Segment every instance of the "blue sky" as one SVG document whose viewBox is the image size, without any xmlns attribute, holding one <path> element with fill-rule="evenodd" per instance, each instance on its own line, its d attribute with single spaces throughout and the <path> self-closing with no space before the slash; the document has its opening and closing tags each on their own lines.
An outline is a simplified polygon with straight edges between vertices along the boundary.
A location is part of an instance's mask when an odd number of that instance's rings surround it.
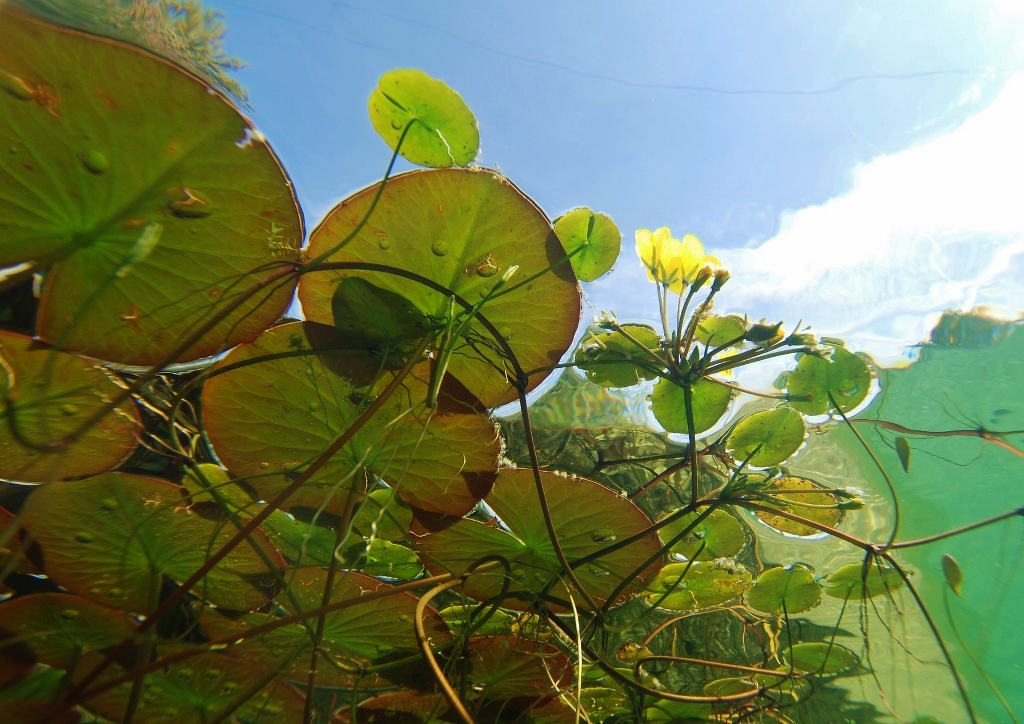
<svg viewBox="0 0 1024 724">
<path fill-rule="evenodd" d="M 389 151 L 369 126 L 365 103 L 380 74 L 395 67 L 418 67 L 446 81 L 463 95 L 480 120 L 483 165 L 499 167 L 552 216 L 581 204 L 611 214 L 624 232 L 624 253 L 612 276 L 587 287 L 595 308 L 614 308 L 622 318 L 651 317 L 654 303 L 631 251 L 634 228 L 669 226 L 677 236 L 693 232 L 734 266 L 734 310 L 788 319 L 800 308 L 823 308 L 816 328 L 847 336 L 890 357 L 921 338 L 933 316 L 946 306 L 992 303 L 1013 313 L 1022 253 L 1013 245 L 1024 236 L 1023 211 L 996 228 L 981 213 L 991 216 L 993 199 L 1011 201 L 1019 182 L 1012 169 L 1014 134 L 998 117 L 958 144 L 947 142 L 986 110 L 1011 118 L 1020 112 L 1013 72 L 1023 66 L 1024 17 L 1013 0 L 825 3 L 815 2 L 462 2 L 220 0 L 230 29 L 226 48 L 250 64 L 238 77 L 249 89 L 255 118 L 295 181 L 310 227 L 340 198 L 380 177 Z M 927 185 L 935 206 L 902 195 Z M 941 155 L 949 146 L 962 147 L 954 168 Z M 878 314 L 883 300 L 905 315 Z M 859 226 L 864 217 L 895 221 Z M 837 285 L 845 288 L 837 303 L 829 304 Z M 793 254 L 807 262 L 793 273 Z M 950 217 L 936 227 L 936 209 Z M 937 244 L 945 261 L 934 262 Z"/>
</svg>

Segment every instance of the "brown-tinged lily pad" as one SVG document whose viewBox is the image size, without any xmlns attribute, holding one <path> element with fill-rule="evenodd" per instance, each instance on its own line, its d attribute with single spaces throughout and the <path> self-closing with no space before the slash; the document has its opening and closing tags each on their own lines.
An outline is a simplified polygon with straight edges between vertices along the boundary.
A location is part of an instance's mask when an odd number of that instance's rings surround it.
<svg viewBox="0 0 1024 724">
<path fill-rule="evenodd" d="M 838 509 L 836 496 L 828 492 L 827 488 L 811 480 L 793 476 L 783 476 L 762 491 L 771 496 L 770 500 L 758 502 L 768 507 L 774 508 L 806 518 L 820 524 L 833 528 L 838 524 L 842 516 L 842 511 Z M 769 527 L 792 536 L 807 537 L 821 536 L 822 532 L 816 528 L 777 514 L 757 511 L 756 516 Z M 809 492 L 819 490 L 823 492 Z"/>
<path fill-rule="evenodd" d="M 133 402 L 126 400 L 97 421 L 69 445 L 56 449 L 46 447 L 59 443 L 105 406 L 120 389 L 105 371 L 86 359 L 58 351 L 22 335 L 0 330 L 0 478 L 22 482 L 41 482 L 97 474 L 111 469 L 126 459 L 136 447 L 141 422 Z"/>
</svg>

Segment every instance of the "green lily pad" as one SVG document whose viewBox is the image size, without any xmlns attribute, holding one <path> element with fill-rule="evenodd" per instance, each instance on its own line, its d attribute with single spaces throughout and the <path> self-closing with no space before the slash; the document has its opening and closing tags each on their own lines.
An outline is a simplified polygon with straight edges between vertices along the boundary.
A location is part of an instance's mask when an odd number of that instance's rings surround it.
<svg viewBox="0 0 1024 724">
<path fill-rule="evenodd" d="M 856 600 L 866 597 L 872 598 L 879 595 L 889 595 L 903 586 L 904 581 L 895 568 L 872 561 L 866 567 L 861 563 L 853 563 L 845 565 L 828 575 L 825 593 L 835 598 Z"/>
<path fill-rule="evenodd" d="M 867 397 L 871 383 L 871 372 L 864 359 L 840 346 L 835 346 L 831 362 L 812 355 L 804 355 L 787 378 L 787 388 L 790 395 L 809 396 L 807 400 L 791 400 L 792 407 L 806 414 L 822 415 L 834 407 L 828 397 L 831 393 L 842 412 L 847 412 L 858 406 Z"/>
<path fill-rule="evenodd" d="M 801 672 L 834 675 L 855 669 L 859 664 L 859 659 L 853 652 L 837 644 L 825 642 L 806 642 L 796 644 L 791 647 L 782 647 L 783 660 L 796 670 Z"/>
<path fill-rule="evenodd" d="M 710 704 L 679 702 L 664 700 L 657 702 L 645 710 L 645 721 L 650 723 L 679 724 L 686 724 L 686 722 L 698 722 L 707 721 L 713 712 Z"/>
<path fill-rule="evenodd" d="M 229 354 L 215 369 L 229 372 L 211 377 L 203 388 L 203 419 L 206 431 L 220 460 L 236 475 L 247 480 L 264 500 L 270 500 L 356 420 L 366 403 L 380 394 L 395 374 L 369 353 L 347 349 L 346 342 L 334 328 L 306 321 L 278 326 Z M 316 508 L 328 500 L 345 499 L 352 475 L 361 483 L 366 468 L 389 483 L 406 502 L 428 511 L 462 516 L 489 491 L 501 445 L 483 408 L 455 379 L 446 376 L 433 416 L 422 406 L 430 379 L 430 361 L 419 364 L 392 398 L 289 502 Z"/>
<path fill-rule="evenodd" d="M 266 141 L 230 103 L 199 80 L 171 64 L 128 45 L 59 28 L 6 9 L 0 16 L 5 38 L 0 54 L 0 73 L 17 92 L 0 93 L 0 268 L 28 261 L 47 271 L 36 327 L 39 338 L 89 356 L 134 365 L 158 364 L 192 331 L 237 298 L 237 294 L 298 261 L 303 229 L 292 187 Z M 180 362 L 214 354 L 254 336 L 271 324 L 289 304 L 294 284 L 283 279 L 244 302 L 176 359 Z"/>
<path fill-rule="evenodd" d="M 694 434 L 699 434 L 713 427 L 724 415 L 732 398 L 733 392 L 730 388 L 717 384 L 706 379 L 702 379 L 692 386 L 692 409 L 694 421 Z M 651 399 L 652 411 L 658 421 L 668 432 L 681 433 L 689 433 L 683 388 L 666 379 L 661 379 L 655 386 Z"/>
<path fill-rule="evenodd" d="M 513 265 L 520 267 L 506 287 L 495 295 L 481 312 L 510 346 L 525 371 L 556 364 L 572 344 L 580 314 L 580 292 L 571 267 L 564 263 L 543 274 L 565 254 L 544 213 L 503 176 L 486 170 L 447 169 L 411 172 L 390 178 L 372 215 L 349 243 L 330 257 L 331 262 L 363 262 L 388 265 L 424 276 L 476 305 Z M 344 277 L 359 276 L 400 295 L 433 320 L 446 320 L 451 314 L 451 298 L 406 278 L 380 272 L 333 270 L 305 274 L 299 283 L 299 297 L 307 319 L 331 325 L 334 321 L 330 303 L 336 286 Z M 514 373 L 490 332 L 477 320 L 467 330 L 474 344 L 456 350 L 449 371 L 489 407 L 515 399 Z M 305 255 L 311 259 L 328 252 L 352 234 L 364 218 L 379 188 L 374 186 L 354 194 L 333 209 L 312 235 Z M 530 376 L 529 389 L 538 385 L 547 375 L 539 373 Z"/>
<path fill-rule="evenodd" d="M 348 277 L 342 279 L 335 289 L 332 299 L 332 310 L 335 326 L 341 333 L 341 337 L 355 349 L 381 349 L 422 338 L 430 324 L 427 318 L 411 303 L 403 297 L 389 290 L 380 288 L 359 277 Z"/>
<path fill-rule="evenodd" d="M 70 667 L 84 651 L 108 649 L 134 634 L 136 622 L 120 610 L 100 605 L 86 598 L 62 593 L 43 593 L 18 597 L 0 605 L 0 657 L 13 657 L 64 669 Z"/>
<path fill-rule="evenodd" d="M 840 521 L 843 512 L 836 507 L 837 501 L 835 495 L 829 493 L 827 488 L 813 481 L 793 476 L 785 476 L 776 480 L 763 491 L 773 497 L 772 501 L 758 500 L 760 504 L 795 514 L 826 526 L 834 528 Z M 758 511 L 756 515 L 762 522 L 774 529 L 790 535 L 804 537 L 821 536 L 822 532 L 811 526 L 775 514 Z M 810 491 L 821 489 L 822 493 L 788 492 L 786 491 Z"/>
<path fill-rule="evenodd" d="M 743 344 L 743 338 L 746 331 L 746 325 L 743 319 L 735 316 L 713 316 L 701 320 L 696 329 L 694 337 L 699 342 L 712 348 L 721 346 L 736 340 L 734 347 Z"/>
<path fill-rule="evenodd" d="M 374 128 L 391 148 L 395 149 L 407 125 L 411 124 L 399 151 L 401 155 L 414 164 L 437 168 L 468 165 L 476 158 L 479 147 L 479 133 L 475 117 L 460 95 L 444 83 L 417 69 L 396 69 L 383 74 L 369 100 L 369 115 Z"/>
<path fill-rule="evenodd" d="M 709 696 L 726 696 L 750 692 L 757 688 L 757 684 L 746 678 L 734 677 L 727 677 L 714 680 L 707 683 L 703 688 L 704 693 Z"/>
<path fill-rule="evenodd" d="M 472 683 L 474 692 L 480 699 L 503 700 L 518 697 L 530 697 L 549 696 L 555 693 L 554 687 L 566 687 L 573 678 L 573 667 L 566 656 L 554 645 L 515 636 L 491 636 L 471 639 L 467 646 L 468 660 L 467 679 Z"/>
<path fill-rule="evenodd" d="M 770 568 L 761 573 L 754 585 L 746 593 L 747 605 L 758 611 L 769 614 L 785 613 L 789 615 L 806 611 L 815 606 L 820 599 L 821 591 L 810 570 L 802 565 L 796 564 L 791 566 Z"/>
<path fill-rule="evenodd" d="M 784 407 L 778 409 L 757 412 L 745 418 L 736 425 L 726 442 L 726 449 L 737 461 L 749 460 L 749 464 L 758 467 L 767 467 L 781 463 L 798 450 L 804 439 L 806 430 L 802 414 L 792 409 Z"/>
<path fill-rule="evenodd" d="M 41 486 L 27 500 L 24 527 L 40 547 L 44 572 L 63 588 L 107 605 L 145 614 L 155 608 L 163 577 L 178 581 L 186 580 L 203 564 L 212 550 L 218 549 L 236 531 L 188 510 L 180 487 L 153 478 L 123 473 L 109 473 L 85 479 Z M 238 546 L 193 589 L 196 594 L 218 606 L 233 610 L 250 610 L 264 604 L 274 592 L 275 580 L 249 545 Z M 254 533 L 252 538 L 273 561 L 284 562 L 263 534 Z"/>
<path fill-rule="evenodd" d="M 581 281 L 592 282 L 611 270 L 619 254 L 621 245 L 621 232 L 610 217 L 601 213 L 596 213 L 586 208 L 577 208 L 558 218 L 554 223 L 554 229 L 566 253 L 571 255 L 570 262 L 576 275 Z M 582 247 L 582 251 L 576 252 Z"/>
<path fill-rule="evenodd" d="M 647 602 L 660 608 L 675 611 L 693 611 L 715 607 L 737 598 L 752 585 L 752 575 L 742 564 L 734 561 L 700 561 L 691 563 L 675 563 L 666 565 L 649 585 L 650 592 L 646 596 Z M 671 593 L 664 595 L 670 589 Z"/>
<path fill-rule="evenodd" d="M 379 598 L 369 604 L 350 606 L 327 614 L 321 647 L 325 654 L 318 668 L 318 682 L 323 685 L 349 687 L 359 680 L 359 668 L 401 658 L 418 653 L 413 620 L 418 599 L 407 592 Z M 228 648 L 228 652 L 269 670 L 284 666 L 281 676 L 305 682 L 308 674 L 311 646 L 308 628 L 293 623 L 244 640 Z M 290 591 L 304 611 L 321 607 L 327 571 L 320 568 L 301 568 L 289 576 Z M 235 620 L 209 611 L 199 621 L 206 634 L 216 638 L 227 638 L 272 621 L 276 617 L 256 612 Z M 359 573 L 337 573 L 330 599 L 331 603 L 356 598 L 369 592 L 388 590 L 390 585 Z M 450 638 L 448 627 L 434 609 L 427 606 L 424 617 L 425 629 L 436 647 Z M 279 602 L 289 614 L 296 612 L 288 596 L 279 596 Z M 362 679 L 360 688 L 371 687 L 372 680 Z"/>
<path fill-rule="evenodd" d="M 741 551 L 746 544 L 746 531 L 743 525 L 732 515 L 725 510 L 715 509 L 706 517 L 688 534 L 670 549 L 671 553 L 689 560 L 698 560 L 702 561 L 732 557 Z M 663 543 L 667 543 L 692 523 L 699 513 L 707 508 L 701 508 L 698 512 L 689 514 L 659 529 L 658 533 Z"/>
<path fill-rule="evenodd" d="M 486 606 L 480 613 L 474 615 L 478 605 L 455 604 L 442 610 L 438 613 L 457 634 L 471 621 L 478 622 L 491 608 Z M 511 633 L 513 625 L 518 621 L 517 617 L 501 609 L 493 611 L 485 623 L 473 632 L 473 636 L 484 636 L 503 635 Z"/>
<path fill-rule="evenodd" d="M 69 447 L 59 451 L 40 450 L 38 446 L 54 443 L 71 433 L 107 403 L 120 389 L 103 370 L 85 359 L 53 350 L 22 335 L 0 331 L 0 479 L 25 482 L 42 482 L 96 474 L 107 471 L 124 461 L 136 448 L 141 422 L 134 404 L 129 400 L 123 402 L 93 425 Z"/>
<path fill-rule="evenodd" d="M 371 492 L 362 502 L 353 519 L 352 527 L 355 532 L 365 538 L 373 537 L 394 542 L 406 539 L 412 519 L 412 511 L 397 493 L 389 489 L 381 488 Z"/>
<path fill-rule="evenodd" d="M 343 551 L 344 566 L 361 572 L 367 575 L 407 581 L 417 578 L 423 571 L 423 566 L 415 552 L 405 546 L 381 539 L 376 539 L 369 543 L 365 540 L 349 545 Z"/>
<path fill-rule="evenodd" d="M 636 343 L 617 330 L 589 334 L 575 355 L 574 362 L 586 375 L 591 382 L 606 387 L 629 387 L 646 380 L 654 379 L 657 375 L 644 369 L 637 367 L 636 362 L 661 368 L 660 364 L 651 359 L 651 355 L 639 348 Z M 625 324 L 622 329 L 632 338 L 653 352 L 658 353 L 661 336 L 650 326 L 638 324 Z"/>
<path fill-rule="evenodd" d="M 247 661 L 211 653 L 204 653 L 146 674 L 135 718 L 140 723 L 173 720 L 187 722 L 209 721 L 229 706 L 243 693 L 265 681 L 231 716 L 233 720 L 250 724 L 303 720 L 304 698 L 295 687 Z M 132 688 L 130 681 L 119 686 L 90 697 L 85 707 L 109 720 L 123 721 Z M 83 658 L 78 670 L 87 673 L 99 662 L 99 654 L 91 654 Z M 98 684 L 126 672 L 116 666 L 111 666 L 97 679 Z"/>
<path fill-rule="evenodd" d="M 561 568 L 551 544 L 538 502 L 533 473 L 526 469 L 503 469 L 486 501 L 511 532 L 473 520 L 463 519 L 438 532 L 414 537 L 415 547 L 428 569 L 435 574 L 450 571 L 459 575 L 476 561 L 488 555 L 500 554 L 510 562 L 513 580 L 509 587 L 509 595 L 521 594 L 522 598 L 508 598 L 500 605 L 519 610 L 529 608 L 529 597 L 542 591 Z M 570 562 L 650 527 L 650 521 L 635 505 L 608 488 L 587 479 L 560 477 L 551 473 L 542 473 L 542 479 L 550 512 L 562 549 Z M 631 545 L 574 569 L 580 581 L 595 598 L 600 600 L 608 596 L 624 578 L 660 548 L 655 535 L 650 535 Z M 503 570 L 471 575 L 463 589 L 466 594 L 478 600 L 488 600 L 500 593 Z M 568 602 L 568 592 L 560 581 L 551 588 L 551 596 Z M 637 584 L 657 570 L 659 564 L 654 564 L 643 573 Z M 636 592 L 637 588 L 629 587 L 623 595 Z"/>
</svg>

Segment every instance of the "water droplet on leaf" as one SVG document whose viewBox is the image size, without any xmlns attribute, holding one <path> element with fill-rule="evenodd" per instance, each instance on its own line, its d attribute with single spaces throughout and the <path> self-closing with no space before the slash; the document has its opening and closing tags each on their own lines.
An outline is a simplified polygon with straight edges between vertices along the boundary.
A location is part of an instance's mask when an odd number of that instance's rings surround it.
<svg viewBox="0 0 1024 724">
<path fill-rule="evenodd" d="M 589 565 L 588 568 L 589 573 L 594 576 L 599 577 L 605 577 L 611 574 L 607 569 L 596 565 Z"/>
<path fill-rule="evenodd" d="M 511 339 L 513 332 L 511 328 L 506 326 L 502 326 L 504 327 L 499 328 L 498 332 L 501 337 L 506 340 Z"/>
<path fill-rule="evenodd" d="M 608 542 L 616 540 L 617 536 L 616 532 L 612 529 L 608 528 L 600 528 L 592 532 L 592 540 L 595 542 Z"/>
<path fill-rule="evenodd" d="M 69 403 L 65 403 L 60 406 L 61 413 L 65 416 L 72 416 L 77 414 L 78 410 L 77 406 Z"/>
<path fill-rule="evenodd" d="M 109 161 L 105 155 L 97 150 L 93 149 L 84 153 L 81 158 L 82 165 L 91 173 L 95 175 L 100 175 L 109 170 Z"/>
<path fill-rule="evenodd" d="M 89 543 L 96 539 L 93 534 L 86 531 L 80 531 L 75 534 L 74 537 L 75 540 L 81 543 Z"/>
<path fill-rule="evenodd" d="M 499 267 L 493 263 L 490 254 L 488 257 L 477 265 L 476 272 L 478 276 L 486 278 L 494 276 L 498 272 Z"/>
<path fill-rule="evenodd" d="M 390 240 L 387 238 L 381 237 L 378 242 L 378 245 L 381 250 L 386 250 L 390 248 L 391 244 Z"/>
<path fill-rule="evenodd" d="M 174 216 L 181 218 L 196 219 L 207 217 L 212 213 L 213 209 L 208 200 L 201 194 L 193 189 L 184 186 L 173 191 L 177 198 L 168 203 L 168 208 Z"/>
<path fill-rule="evenodd" d="M 66 609 L 60 612 L 61 619 L 70 620 L 74 620 L 78 618 L 80 614 L 79 610 L 71 609 Z"/>
<path fill-rule="evenodd" d="M 437 256 L 441 257 L 446 255 L 448 251 L 448 244 L 444 241 L 439 240 L 434 242 L 431 248 L 432 252 Z"/>
<path fill-rule="evenodd" d="M 123 593 L 122 589 L 116 587 L 114 587 L 110 589 L 107 592 L 110 597 L 120 597 Z"/>
<path fill-rule="evenodd" d="M 105 498 L 100 501 L 100 508 L 105 511 L 113 511 L 119 508 L 119 504 L 115 499 Z"/>
</svg>

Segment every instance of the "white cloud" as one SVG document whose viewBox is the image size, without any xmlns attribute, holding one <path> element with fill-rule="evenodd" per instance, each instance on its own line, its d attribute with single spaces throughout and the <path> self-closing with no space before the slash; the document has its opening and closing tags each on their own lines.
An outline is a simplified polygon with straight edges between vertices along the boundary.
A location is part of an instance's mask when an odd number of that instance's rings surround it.
<svg viewBox="0 0 1024 724">
<path fill-rule="evenodd" d="M 725 293 L 729 307 L 793 323 L 803 316 L 819 333 L 839 335 L 885 362 L 893 363 L 910 346 L 924 339 L 942 310 L 986 305 L 1002 316 L 1017 318 L 1024 308 L 1024 72 L 1012 75 L 993 103 L 952 132 L 915 147 L 876 159 L 856 169 L 854 189 L 821 205 L 785 213 L 779 234 L 755 248 L 722 251 L 720 255 L 734 275 Z"/>
</svg>

